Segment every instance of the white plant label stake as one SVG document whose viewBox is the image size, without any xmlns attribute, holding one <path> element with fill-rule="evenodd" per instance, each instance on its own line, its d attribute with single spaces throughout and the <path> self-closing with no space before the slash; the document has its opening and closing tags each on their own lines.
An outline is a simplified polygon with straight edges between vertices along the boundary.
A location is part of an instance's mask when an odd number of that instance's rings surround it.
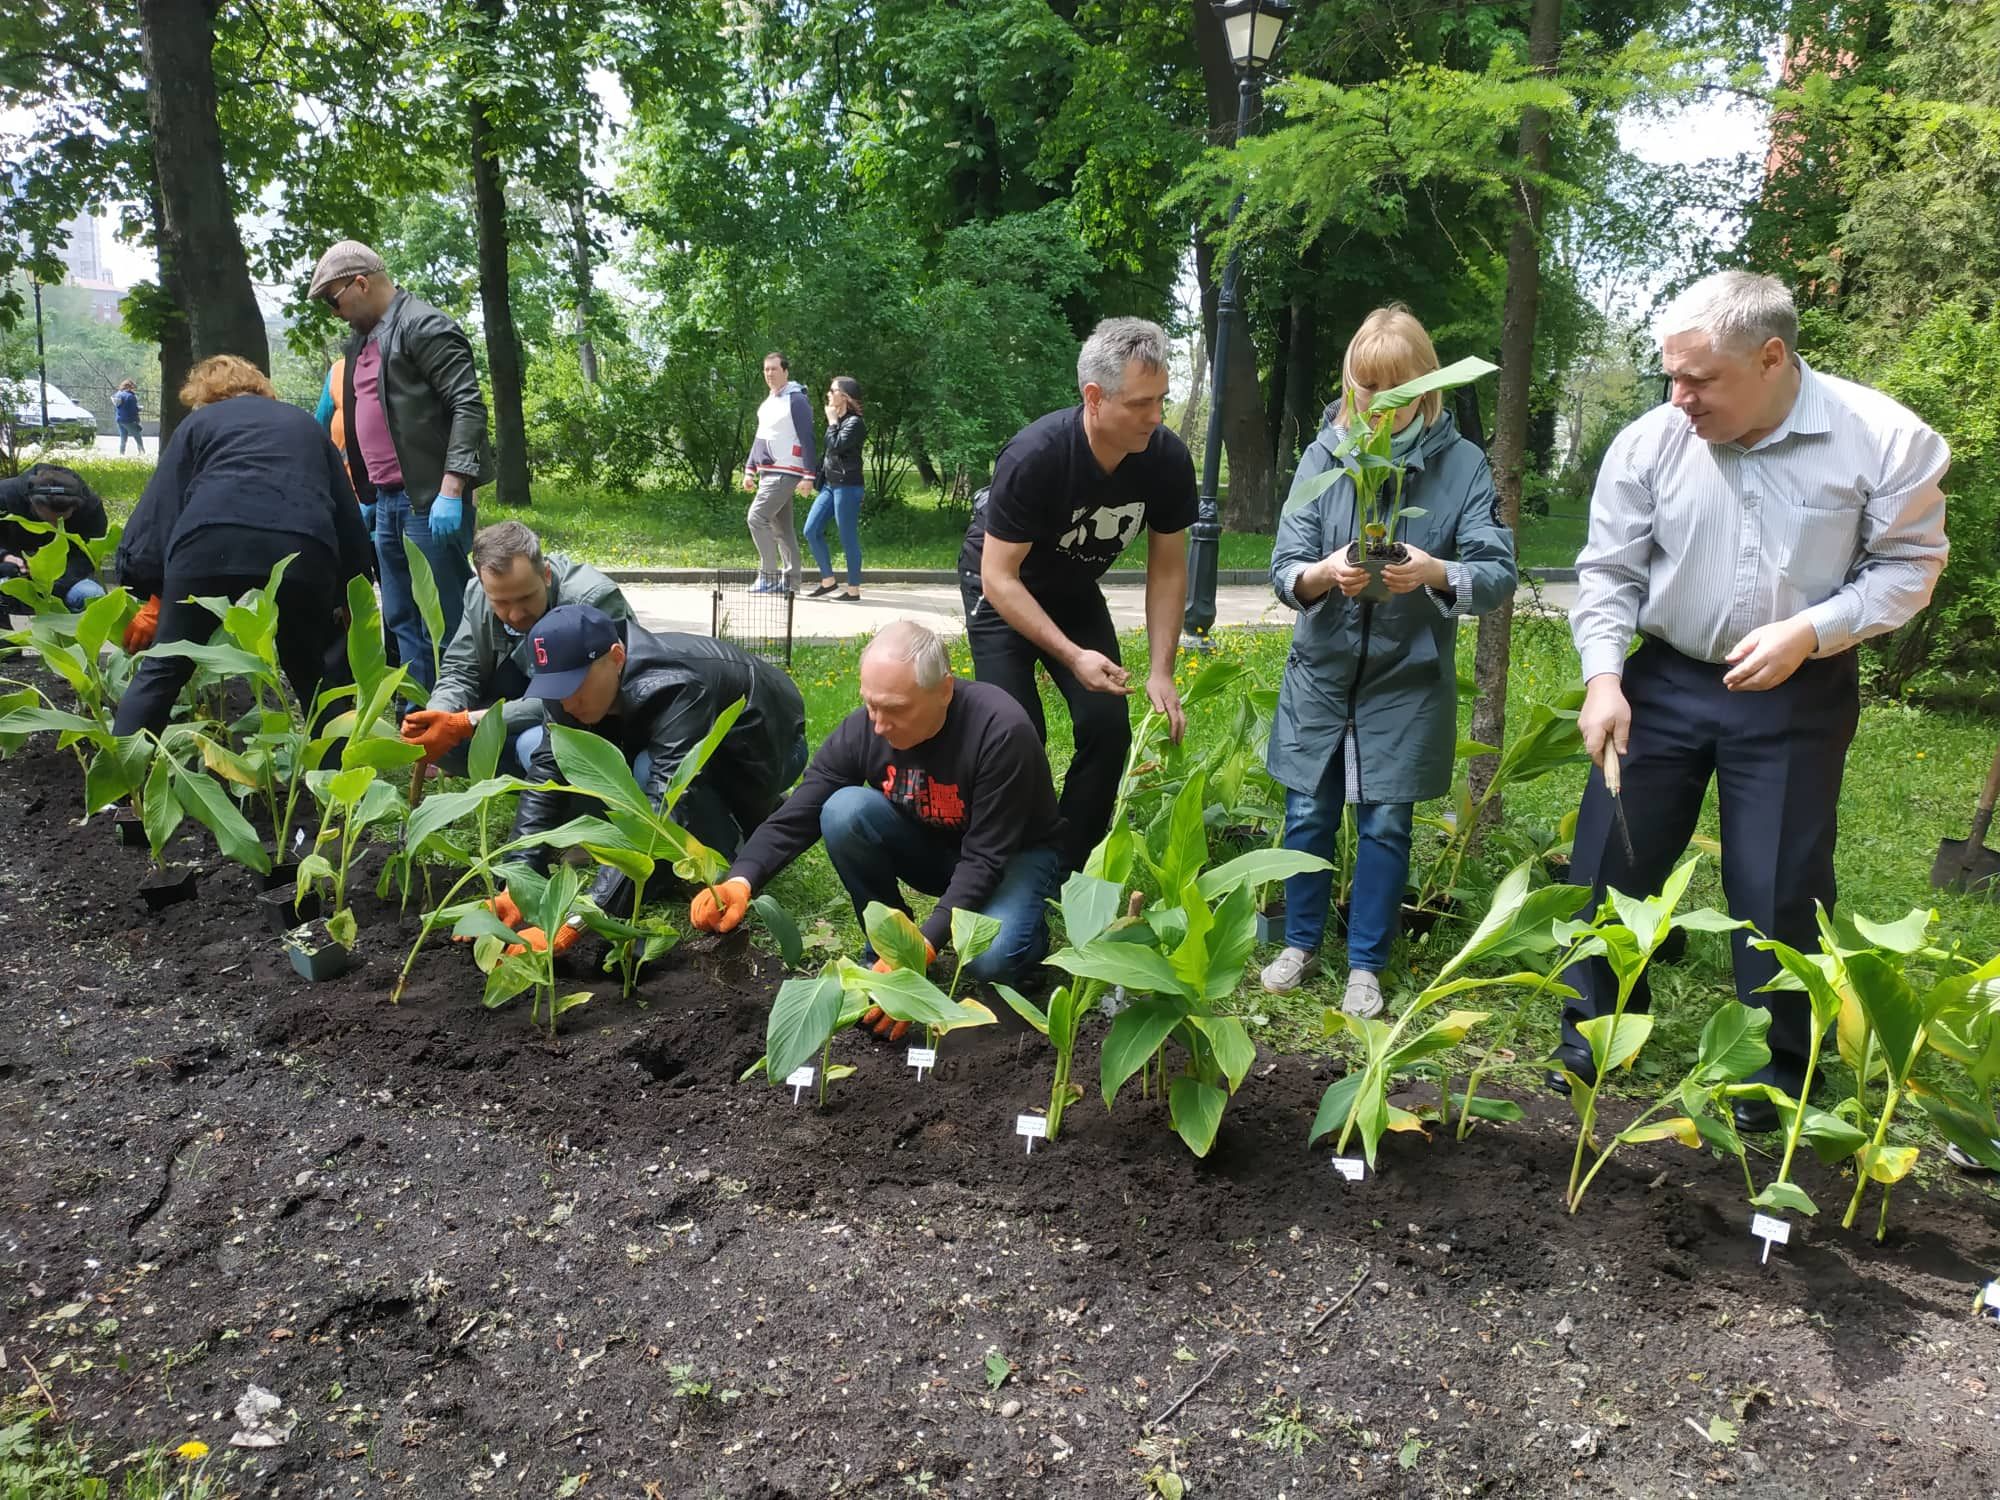
<svg viewBox="0 0 2000 1500">
<path fill-rule="evenodd" d="M 1759 1264 L 1768 1263 L 1769 1250 L 1773 1244 L 1789 1244 L 1791 1226 L 1786 1220 L 1756 1212 L 1753 1216 L 1752 1234 L 1765 1242 Z"/>
<path fill-rule="evenodd" d="M 935 1069 L 937 1056 L 935 1048 L 911 1047 L 908 1052 L 908 1065 L 916 1069 L 918 1082 L 923 1081 L 925 1070 Z"/>
<path fill-rule="evenodd" d="M 1048 1134 L 1048 1119 L 1044 1116 L 1028 1114 L 1018 1115 L 1016 1128 L 1017 1134 L 1026 1138 L 1026 1153 L 1032 1155 L 1033 1144 L 1036 1139 L 1046 1139 Z"/>
<path fill-rule="evenodd" d="M 786 1084 L 794 1089 L 794 1104 L 799 1103 L 802 1090 L 813 1085 L 816 1070 L 810 1065 L 801 1065 L 792 1072 L 786 1080 Z"/>
<path fill-rule="evenodd" d="M 1358 1182 L 1363 1180 L 1366 1174 L 1365 1159 L 1336 1156 L 1330 1159 L 1336 1172 L 1349 1182 Z"/>
</svg>

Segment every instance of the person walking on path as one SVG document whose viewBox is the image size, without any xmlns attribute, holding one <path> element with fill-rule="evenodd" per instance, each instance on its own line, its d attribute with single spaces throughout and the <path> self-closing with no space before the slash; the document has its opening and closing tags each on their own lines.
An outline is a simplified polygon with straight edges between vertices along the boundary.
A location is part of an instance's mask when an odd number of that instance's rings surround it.
<svg viewBox="0 0 2000 1500">
<path fill-rule="evenodd" d="M 833 574 L 826 533 L 829 521 L 836 521 L 846 562 L 846 589 L 839 596 L 846 601 L 859 601 L 861 556 L 858 522 L 863 495 L 862 457 L 865 434 L 859 383 L 851 376 L 837 376 L 830 385 L 825 410 L 828 426 L 819 472 L 819 492 L 807 515 L 804 531 L 821 573 L 820 585 L 806 597 L 820 598 L 835 594 L 839 586 Z"/>
<path fill-rule="evenodd" d="M 136 654 L 159 642 L 208 641 L 221 622 L 196 598 L 215 595 L 231 599 L 265 585 L 274 566 L 290 557 L 277 589 L 277 656 L 303 712 L 311 718 L 320 689 L 348 681 L 342 635 L 347 581 L 368 572 L 369 545 L 341 458 L 309 413 L 276 399 L 267 377 L 246 359 L 222 354 L 196 364 L 179 394 L 190 415 L 177 426 L 122 535 L 115 561 L 119 580 L 148 601 L 126 628 L 125 649 Z M 163 730 L 196 663 L 183 657 L 146 655 L 117 707 L 115 733 Z"/>
<path fill-rule="evenodd" d="M 1379 976 L 1388 966 L 1408 877 L 1414 804 L 1449 793 L 1456 756 L 1458 696 L 1454 649 L 1459 619 L 1495 608 L 1517 585 L 1513 533 L 1499 518 L 1494 485 L 1484 452 L 1462 435 L 1436 391 L 1394 413 L 1391 458 L 1403 468 L 1407 520 L 1397 537 L 1408 557 L 1382 570 L 1387 602 L 1359 599 L 1371 576 L 1347 555 L 1361 528 L 1356 486 L 1344 477 L 1283 515 L 1270 571 L 1279 600 L 1298 612 L 1266 758 L 1270 773 L 1286 791 L 1285 847 L 1332 859 L 1346 808 L 1353 807 L 1357 839 L 1348 922 L 1345 1012 L 1366 1018 L 1384 1009 Z M 1297 467 L 1294 495 L 1338 463 L 1333 454 L 1350 428 L 1363 424 L 1374 395 L 1440 368 L 1430 335 L 1407 309 L 1397 304 L 1371 312 L 1351 341 L 1342 364 L 1343 396 Z M 1317 964 L 1331 896 L 1330 870 L 1296 875 L 1285 882 L 1284 949 L 1260 976 L 1266 991 L 1294 991 Z"/>
<path fill-rule="evenodd" d="M 1755 1077 L 1798 1097 L 1811 1040 L 1812 1012 L 1803 993 L 1762 991 L 1780 966 L 1752 944 L 1758 934 L 1813 952 L 1818 938 L 1816 908 L 1835 906 L 1836 815 L 1846 752 L 1859 720 L 1857 642 L 1897 629 L 1925 607 L 1947 558 L 1943 480 L 1951 457 L 1945 441 L 1909 410 L 1871 388 L 1813 371 L 1797 353 L 1797 317 L 1790 292 L 1775 278 L 1727 270 L 1699 281 L 1671 304 L 1659 325 L 1672 398 L 1626 427 L 1610 445 L 1597 478 L 1571 625 L 1587 688 L 1578 726 L 1593 763 L 1576 822 L 1572 880 L 1591 888 L 1590 911 L 1611 887 L 1635 896 L 1656 894 L 1690 840 L 1711 779 L 1718 790 L 1723 885 L 1729 913 L 1756 928 L 1731 934 L 1737 998 L 1770 1011 L 1770 1065 Z M 1591 1081 L 1594 1059 L 1576 1023 L 1612 1011 L 1617 985 L 1605 960 L 1574 965 L 1556 1060 L 1565 1073 Z M 1603 767 L 1620 760 L 1631 847 L 1615 834 Z M 1778 1111 L 1762 1098 L 1735 1106 L 1740 1129 L 1774 1129 Z M 1627 1009 L 1644 1012 L 1650 1000 L 1643 978 Z M 1567 1091 L 1564 1073 L 1551 1073 L 1550 1086 Z"/>
<path fill-rule="evenodd" d="M 756 435 L 745 466 L 744 488 L 755 495 L 747 513 L 748 528 L 759 555 L 758 577 L 751 593 L 796 592 L 801 582 L 801 564 L 794 511 L 795 495 L 813 496 L 816 468 L 812 416 L 804 387 L 790 378 L 787 356 L 774 350 L 763 360 L 763 376 L 770 394 L 758 407 Z"/>
<path fill-rule="evenodd" d="M 396 286 L 376 252 L 357 241 L 339 241 L 320 258 L 309 287 L 312 298 L 325 301 L 353 330 L 342 351 L 341 389 L 335 403 L 345 426 L 343 450 L 365 522 L 373 533 L 386 631 L 395 638 L 399 659 L 426 690 L 435 684 L 433 645 L 415 599 L 404 537 L 416 543 L 431 568 L 445 619 L 440 653 L 457 632 L 466 587 L 473 577 L 466 551 L 477 524 L 472 492 L 492 476 L 487 417 L 469 342 L 457 322 Z"/>
<path fill-rule="evenodd" d="M 114 396 L 114 416 L 119 435 L 119 457 L 124 455 L 128 438 L 142 457 L 145 453 L 139 399 L 134 381 L 129 378 L 120 383 Z"/>
<path fill-rule="evenodd" d="M 1039 662 L 1063 696 L 1071 716 L 1074 748 L 1059 802 L 1067 826 L 1066 865 L 1080 869 L 1108 828 L 1132 733 L 1126 698 L 1133 690 L 1099 580 L 1143 528 L 1149 533 L 1145 590 L 1149 659 L 1146 694 L 1178 743 L 1185 726 L 1173 672 L 1185 599 L 1186 529 L 1196 516 L 1195 474 L 1187 448 L 1162 419 L 1169 384 L 1167 336 L 1158 325 L 1131 317 L 1102 321 L 1083 344 L 1077 364 L 1081 404 L 1040 417 L 1009 440 L 996 461 L 992 483 L 976 502 L 958 566 L 976 678 L 1003 687 L 1047 738 L 1034 669 Z"/>
</svg>

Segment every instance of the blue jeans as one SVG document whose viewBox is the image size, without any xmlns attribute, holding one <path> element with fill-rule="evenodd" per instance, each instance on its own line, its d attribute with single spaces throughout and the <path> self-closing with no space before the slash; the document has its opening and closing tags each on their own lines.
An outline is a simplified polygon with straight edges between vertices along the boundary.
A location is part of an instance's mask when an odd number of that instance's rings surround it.
<svg viewBox="0 0 2000 1500">
<path fill-rule="evenodd" d="M 863 494 L 862 485 L 855 484 L 822 488 L 815 497 L 804 524 L 804 532 L 823 579 L 833 576 L 830 554 L 825 533 L 829 519 L 836 521 L 847 564 L 847 586 L 851 589 L 859 587 L 861 550 L 858 530 L 858 520 Z"/>
<path fill-rule="evenodd" d="M 1412 804 L 1356 804 L 1357 849 L 1347 928 L 1348 967 L 1378 974 L 1386 969 L 1398 928 L 1399 911 L 1408 880 L 1413 816 Z M 1316 794 L 1287 791 L 1283 847 L 1333 859 L 1346 803 L 1344 755 L 1334 755 Z M 1290 877 L 1285 883 L 1285 945 L 1314 953 L 1324 935 L 1334 871 L 1329 870 Z"/>
<path fill-rule="evenodd" d="M 405 489 L 376 490 L 375 539 L 384 625 L 397 642 L 402 663 L 427 691 L 436 684 L 432 645 L 412 590 L 411 574 L 402 539 L 407 535 L 419 548 L 431 567 L 443 612 L 445 638 L 436 644 L 440 656 L 456 632 L 462 614 L 464 590 L 473 577 L 465 540 L 448 545 L 433 542 L 426 515 L 415 510 Z M 468 499 L 460 538 L 470 538 L 476 527 L 475 507 Z"/>
<path fill-rule="evenodd" d="M 858 918 L 871 901 L 908 910 L 898 881 L 926 894 L 943 894 L 960 860 L 956 842 L 902 812 L 874 787 L 849 786 L 836 791 L 823 806 L 819 820 L 827 852 L 853 903 Z M 985 953 L 965 967 L 968 978 L 1014 984 L 1047 953 L 1046 903 L 1061 877 L 1061 852 L 1053 845 L 1016 851 L 999 886 L 983 903 L 985 913 L 1001 922 L 1001 931 Z"/>
<path fill-rule="evenodd" d="M 105 596 L 106 590 L 94 579 L 86 578 L 79 581 L 68 590 L 64 597 L 64 607 L 72 613 L 80 612 L 91 602 Z"/>
<path fill-rule="evenodd" d="M 531 774 L 530 768 L 534 755 L 546 738 L 546 721 L 540 721 L 528 727 L 512 740 L 511 745 L 513 757 L 522 775 L 526 776 Z M 641 759 L 651 759 L 642 755 Z"/>
<path fill-rule="evenodd" d="M 140 422 L 118 421 L 117 425 L 119 436 L 119 453 L 121 457 L 125 452 L 126 443 L 128 439 L 134 443 L 140 453 L 144 454 L 143 431 Z"/>
</svg>

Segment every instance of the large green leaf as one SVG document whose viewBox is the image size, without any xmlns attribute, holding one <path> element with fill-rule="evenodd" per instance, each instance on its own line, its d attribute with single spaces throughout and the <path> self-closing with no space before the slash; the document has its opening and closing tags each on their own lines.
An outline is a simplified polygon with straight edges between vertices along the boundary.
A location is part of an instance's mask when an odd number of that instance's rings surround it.
<svg viewBox="0 0 2000 1500">
<path fill-rule="evenodd" d="M 1235 686 L 1243 679 L 1246 670 L 1242 664 L 1225 657 L 1218 656 L 1208 660 L 1181 696 L 1183 710 L 1193 708 Z"/>
<path fill-rule="evenodd" d="M 752 903 L 765 929 L 778 945 L 783 962 L 789 968 L 796 968 L 804 959 L 804 943 L 796 923 L 785 907 L 775 897 L 766 894 L 755 896 Z"/>
<path fill-rule="evenodd" d="M 745 710 L 746 700 L 738 699 L 719 713 L 702 741 L 692 748 L 675 768 L 662 795 L 661 811 L 670 813 L 693 780 L 707 764 Z"/>
<path fill-rule="evenodd" d="M 1229 1096 L 1222 1088 L 1188 1077 L 1178 1077 L 1171 1083 L 1169 1091 L 1170 1116 L 1174 1130 L 1197 1157 L 1205 1157 L 1212 1147 Z"/>
<path fill-rule="evenodd" d="M 1204 816 L 1206 804 L 1206 780 L 1201 774 L 1189 776 L 1173 801 L 1166 836 L 1166 842 L 1159 861 L 1161 888 L 1167 892 L 1178 892 L 1187 883 L 1197 878 L 1207 860 L 1207 835 Z"/>
<path fill-rule="evenodd" d="M 1050 1036 L 1051 1028 L 1050 1016 L 1010 986 L 996 982 L 992 987 L 1010 1008 L 1037 1032 L 1046 1037 Z"/>
<path fill-rule="evenodd" d="M 503 711 L 506 700 L 500 700 L 488 706 L 481 716 L 468 745 L 467 758 L 469 780 L 477 783 L 489 781 L 497 775 L 501 756 L 506 747 L 508 737 Z"/>
<path fill-rule="evenodd" d="M 65 732 L 82 734 L 94 737 L 101 731 L 97 721 L 64 711 L 33 704 L 14 707 L 0 716 L 0 733 Z"/>
<path fill-rule="evenodd" d="M 1129 1005 L 1115 1017 L 1105 1036 L 1100 1055 L 1100 1082 L 1102 1096 L 1107 1107 L 1111 1105 L 1120 1087 L 1152 1057 L 1183 1017 L 1180 1009 L 1154 1001 L 1139 1001 Z"/>
<path fill-rule="evenodd" d="M 1231 1094 L 1240 1088 L 1255 1060 L 1255 1047 L 1241 1021 L 1233 1016 L 1211 1016 L 1197 1014 L 1188 1016 L 1189 1023 L 1207 1038 L 1217 1066 L 1226 1078 Z"/>
<path fill-rule="evenodd" d="M 1772 1057 L 1766 1041 L 1772 1018 L 1767 1010 L 1745 1006 L 1732 998 L 1717 1009 L 1704 1028 L 1700 1038 L 1695 1074 L 1696 1081 L 1706 1086 L 1741 1079 L 1768 1065 Z"/>
<path fill-rule="evenodd" d="M 1081 946 L 1096 940 L 1117 917 L 1123 888 L 1115 883 L 1080 871 L 1071 874 L 1062 886 L 1060 902 L 1068 942 L 1073 946 Z"/>
<path fill-rule="evenodd" d="M 131 616 L 136 612 L 137 604 L 123 587 L 114 589 L 90 602 L 78 616 L 75 638 L 79 647 L 88 658 L 95 660 L 112 640 L 120 637 Z"/>
<path fill-rule="evenodd" d="M 122 800 L 144 784 L 153 755 L 153 743 L 143 732 L 115 739 L 102 746 L 90 762 L 85 779 L 85 804 L 92 810 L 102 808 Z"/>
<path fill-rule="evenodd" d="M 548 728 L 555 759 L 568 785 L 602 799 L 609 809 L 651 821 L 654 811 L 633 776 L 622 750 L 608 739 L 588 731 L 551 723 Z"/>
<path fill-rule="evenodd" d="M 1156 950 L 1136 943 L 1124 943 L 1103 936 L 1086 945 L 1059 950 L 1045 961 L 1051 965 L 1079 977 L 1097 979 L 1135 993 L 1173 996 L 1184 1000 L 1192 998 L 1192 992 L 1175 971 L 1167 958 Z"/>
<path fill-rule="evenodd" d="M 1390 1076 L 1423 1058 L 1448 1050 L 1462 1042 L 1472 1029 L 1486 1020 L 1491 1013 L 1453 1010 L 1412 1039 L 1404 1042 L 1385 1060 L 1384 1072 Z"/>
<path fill-rule="evenodd" d="M 1314 1120 L 1308 1142 L 1309 1146 L 1328 1134 L 1342 1130 L 1347 1124 L 1367 1077 L 1365 1071 L 1356 1069 L 1337 1080 L 1325 1090 Z"/>
<path fill-rule="evenodd" d="M 1946 1139 L 1989 1170 L 2000 1171 L 2000 1121 L 1996 1121 L 1991 1097 L 1983 1093 L 1976 1097 L 1956 1096 L 1918 1080 L 1912 1080 L 1911 1089 L 1933 1125 Z"/>
<path fill-rule="evenodd" d="M 1240 884 L 1226 896 L 1215 910 L 1206 938 L 1207 959 L 1200 987 L 1201 997 L 1212 1004 L 1235 994 L 1244 977 L 1246 965 L 1255 946 L 1256 915 L 1250 886 Z"/>
<path fill-rule="evenodd" d="M 171 761 L 163 754 L 154 758 L 146 779 L 143 797 L 142 818 L 152 858 L 156 864 L 162 860 L 166 846 L 183 820 L 184 812 L 174 794 Z"/>
<path fill-rule="evenodd" d="M 406 828 L 406 847 L 412 851 L 420 850 L 426 841 L 442 830 L 478 812 L 482 806 L 503 796 L 517 791 L 527 784 L 511 777 L 481 779 L 463 790 L 429 794 L 409 818 Z"/>
<path fill-rule="evenodd" d="M 204 775 L 175 769 L 173 774 L 176 794 L 186 810 L 209 830 L 226 856 L 260 874 L 270 872 L 270 860 L 256 832 L 233 801 L 219 784 Z"/>
<path fill-rule="evenodd" d="M 1531 889 L 1531 868 L 1537 861 L 1529 860 L 1518 865 L 1501 880 L 1483 917 L 1459 951 L 1441 967 L 1430 988 L 1446 983 L 1465 968 L 1502 949 L 1516 946 L 1524 937 L 1552 947 L 1554 939 L 1547 936 L 1558 921 L 1568 920 L 1589 897 L 1584 888 L 1562 885 Z"/>
<path fill-rule="evenodd" d="M 1475 356 L 1467 356 L 1450 365 L 1424 374 L 1375 395 L 1369 406 L 1370 415 L 1376 415 L 1397 410 L 1433 391 L 1444 391 L 1468 384 L 1500 368 L 1488 360 Z"/>
<path fill-rule="evenodd" d="M 1781 972 L 1763 987 L 1763 991 L 1791 990 L 1802 991 L 1807 995 L 1816 1026 L 1822 1030 L 1836 1023 L 1842 1010 L 1843 1002 L 1818 961 L 1779 941 L 1755 938 L 1751 945 L 1771 953 L 1780 963 Z"/>
<path fill-rule="evenodd" d="M 1650 1014 L 1628 1013 L 1616 1017 L 1608 1015 L 1589 1018 L 1577 1024 L 1577 1029 L 1589 1044 L 1600 1081 L 1613 1071 L 1628 1064 L 1641 1050 L 1650 1036 L 1654 1022 Z"/>
<path fill-rule="evenodd" d="M 342 755 L 342 769 L 365 767 L 380 771 L 394 771 L 413 766 L 424 754 L 422 746 L 395 738 L 371 735 L 351 739 Z"/>
<path fill-rule="evenodd" d="M 1753 1207 L 1783 1211 L 1788 1210 L 1814 1216 L 1818 1213 L 1817 1205 L 1811 1197 L 1794 1182 L 1774 1182 L 1757 1193 L 1750 1201 Z"/>
<path fill-rule="evenodd" d="M 1913 909 L 1904 918 L 1888 923 L 1877 922 L 1857 914 L 1850 918 L 1856 931 L 1870 944 L 1903 955 L 1914 954 L 1928 945 L 1930 931 L 1940 918 L 1936 909 Z"/>
<path fill-rule="evenodd" d="M 489 1009 L 500 1007 L 538 984 L 542 978 L 540 955 L 525 953 L 501 957 L 488 974 L 482 997 L 482 1005 Z"/>
<path fill-rule="evenodd" d="M 974 1025 L 991 1024 L 997 1019 L 989 1009 L 973 1000 L 953 1002 L 918 970 L 897 969 L 886 972 L 865 971 L 864 988 L 870 1000 L 896 1019 L 946 1031 Z"/>
<path fill-rule="evenodd" d="M 199 642 L 182 640 L 155 644 L 145 654 L 150 657 L 185 659 L 225 677 L 269 677 L 264 663 L 254 655 L 238 647 L 217 641 Z"/>
<path fill-rule="evenodd" d="M 887 960 L 898 968 L 911 971 L 921 976 L 926 973 L 929 963 L 929 943 L 908 913 L 879 902 L 870 902 L 863 912 L 863 925 L 871 947 L 878 958 Z"/>
<path fill-rule="evenodd" d="M 555 866 L 533 901 L 525 900 L 518 891 L 514 896 L 523 911 L 526 924 L 539 927 L 552 937 L 570 915 L 584 887 L 587 877 L 583 870 L 566 862 Z"/>
<path fill-rule="evenodd" d="M 779 988 L 767 1020 L 767 1082 L 780 1085 L 798 1067 L 820 1052 L 830 1037 L 841 1012 L 843 992 L 839 979 L 831 974 L 786 979 Z"/>
<path fill-rule="evenodd" d="M 475 903 L 460 910 L 452 929 L 454 939 L 469 939 L 483 936 L 492 937 L 510 945 L 519 942 L 518 934 L 499 919 L 482 903 Z"/>
<path fill-rule="evenodd" d="M 1240 886 L 1255 887 L 1301 874 L 1333 869 L 1333 863 L 1318 856 L 1296 850 L 1264 848 L 1248 851 L 1202 873 L 1196 883 L 1201 898 L 1212 903 Z"/>
<path fill-rule="evenodd" d="M 1922 1002 L 1899 969 L 1874 952 L 1865 951 L 1848 955 L 1845 966 L 1853 992 L 1897 1079 L 1906 1078 L 1920 1046 L 1924 1015 Z"/>
<path fill-rule="evenodd" d="M 960 970 L 984 954 L 999 935 L 1002 924 L 998 918 L 964 908 L 956 908 L 952 910 L 950 926 L 951 944 Z"/>
<path fill-rule="evenodd" d="M 444 652 L 451 643 L 445 636 L 445 613 L 433 571 L 427 556 L 412 536 L 405 531 L 401 539 L 409 573 L 412 596 L 424 623 L 432 654 L 433 677 L 437 672 Z"/>
<path fill-rule="evenodd" d="M 359 695 L 367 695 L 379 684 L 388 672 L 380 612 L 372 585 L 366 577 L 358 576 L 349 580 L 347 587 L 347 603 L 349 614 L 347 645 L 348 661 Z"/>
</svg>

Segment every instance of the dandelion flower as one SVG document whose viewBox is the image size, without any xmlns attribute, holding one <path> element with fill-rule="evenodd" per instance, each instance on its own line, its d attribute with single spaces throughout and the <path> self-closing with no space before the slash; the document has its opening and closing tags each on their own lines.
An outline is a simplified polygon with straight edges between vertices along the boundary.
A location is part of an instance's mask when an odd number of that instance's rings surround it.
<svg viewBox="0 0 2000 1500">
<path fill-rule="evenodd" d="M 177 1456 L 188 1463 L 196 1462 L 206 1457 L 210 1450 L 206 1444 L 198 1440 L 190 1440 L 180 1445 L 175 1451 Z"/>
</svg>

